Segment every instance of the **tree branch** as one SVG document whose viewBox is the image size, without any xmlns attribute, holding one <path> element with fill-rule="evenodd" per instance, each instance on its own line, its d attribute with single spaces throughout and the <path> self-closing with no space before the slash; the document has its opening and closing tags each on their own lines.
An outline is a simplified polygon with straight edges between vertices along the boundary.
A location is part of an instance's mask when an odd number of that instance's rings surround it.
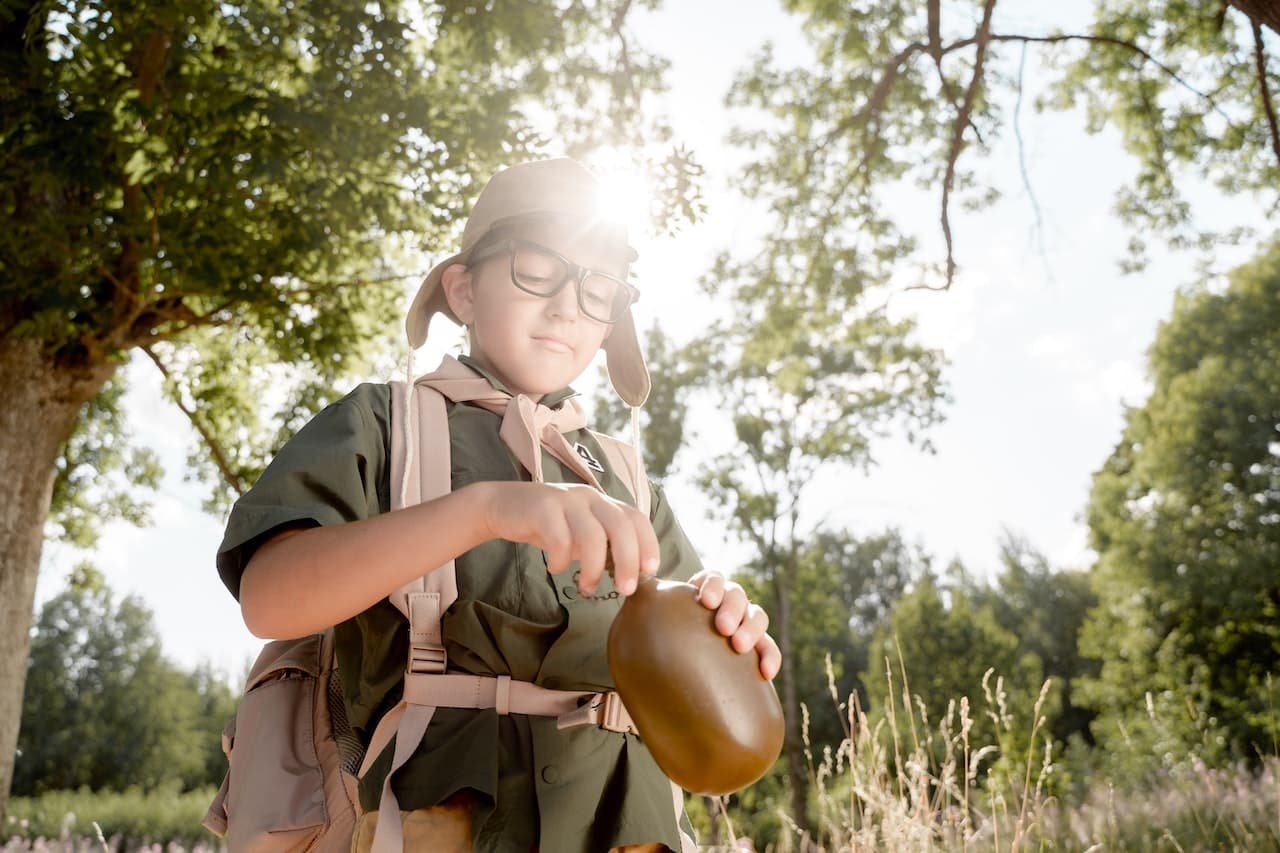
<svg viewBox="0 0 1280 853">
<path fill-rule="evenodd" d="M 972 109 L 983 80 L 983 68 L 990 37 L 990 26 L 996 0 L 985 0 L 983 11 L 983 16 L 976 38 L 976 48 L 972 78 L 966 90 L 961 110 L 956 119 L 944 177 L 941 206 L 941 224 L 947 249 L 945 288 L 949 288 L 953 281 L 956 266 L 953 251 L 953 241 L 949 220 L 949 201 L 954 182 L 957 160 L 962 149 L 964 132 L 969 123 Z"/>
<path fill-rule="evenodd" d="M 940 44 L 940 2 L 928 0 L 927 41 L 908 45 L 880 66 L 880 77 L 863 107 L 845 117 L 804 152 L 806 171 L 811 171 L 817 153 L 838 138 L 862 126 L 874 128 L 903 66 L 919 54 L 928 54 L 937 65 L 944 95 L 951 95 L 951 87 L 942 72 L 942 58 L 953 52 L 977 46 L 973 74 L 953 127 L 944 180 L 941 221 L 947 248 L 945 283 L 941 285 L 912 285 L 905 289 L 947 290 L 953 280 L 956 267 L 949 221 L 949 205 L 959 155 L 963 148 L 965 129 L 978 130 L 971 117 L 978 90 L 982 84 L 984 58 L 990 43 L 1054 44 L 1075 41 L 1106 45 L 1132 52 L 1172 81 L 1208 104 L 1210 109 L 1226 120 L 1229 126 L 1235 126 L 1229 115 L 1219 107 L 1214 98 L 1198 89 L 1139 45 L 1121 38 L 1106 35 L 1066 34 L 1040 36 L 992 33 L 990 29 L 994 0 L 985 3 L 982 22 L 974 36 L 946 44 Z M 861 167 L 864 183 L 870 184 L 870 172 L 877 132 L 868 132 L 865 137 Z M 1273 147 L 1280 163 L 1280 132 L 1277 128 L 1269 90 L 1263 82 L 1264 107 L 1271 122 Z M 1256 50 L 1261 51 L 1261 39 L 1255 35 Z"/>
<path fill-rule="evenodd" d="M 989 40 L 995 42 L 1015 42 L 1045 44 L 1061 43 L 1071 41 L 1081 41 L 1109 45 L 1125 49 L 1138 55 L 1147 63 L 1152 65 L 1180 86 L 1208 103 L 1214 112 L 1230 122 L 1230 116 L 1221 109 L 1210 95 L 1201 91 L 1182 78 L 1177 72 L 1154 57 L 1151 53 L 1130 41 L 1110 36 L 1075 34 L 1064 34 L 1049 36 L 1032 36 L 992 34 Z M 955 46 L 973 43 L 972 39 Z"/>
<path fill-rule="evenodd" d="M 196 412 L 183 403 L 179 394 L 171 394 L 171 400 L 188 419 L 214 458 L 215 463 L 225 482 L 241 496 L 247 489 L 247 485 L 233 470 L 221 446 L 214 438 L 197 416 Z M 150 346 L 141 346 L 142 350 L 154 363 L 166 381 L 173 382 L 173 376 Z"/>
<path fill-rule="evenodd" d="M 619 62 L 622 72 L 626 92 L 638 110 L 641 97 L 636 85 L 633 66 L 631 62 L 628 42 L 624 30 L 624 25 L 632 4 L 632 0 L 623 0 L 611 19 L 610 29 L 616 37 L 619 47 Z"/>
<path fill-rule="evenodd" d="M 1226 0 L 1223 6 L 1231 6 L 1244 14 L 1254 26 L 1264 26 L 1276 33 L 1280 34 L 1280 8 L 1274 0 Z"/>
<path fill-rule="evenodd" d="M 1030 180 L 1026 162 L 1025 147 L 1020 124 L 1020 117 L 1023 99 L 1024 74 L 1027 44 L 1023 44 L 1019 64 L 1017 83 L 1017 92 L 1012 123 L 1018 149 L 1018 157 L 1021 178 L 1034 214 L 1034 234 L 1042 261 L 1048 266 L 1044 245 L 1044 233 L 1042 212 Z"/>
<path fill-rule="evenodd" d="M 1254 40 L 1254 53 L 1256 70 L 1264 112 L 1267 118 L 1273 152 L 1277 160 L 1277 165 L 1280 165 L 1280 128 L 1277 123 L 1277 117 L 1267 82 L 1265 49 L 1263 41 L 1261 26 L 1257 21 L 1252 20 L 1252 29 Z"/>
<path fill-rule="evenodd" d="M 929 51 L 941 72 L 941 61 L 943 55 L 940 32 L 940 0 L 928 0 L 927 7 L 927 32 Z"/>
</svg>

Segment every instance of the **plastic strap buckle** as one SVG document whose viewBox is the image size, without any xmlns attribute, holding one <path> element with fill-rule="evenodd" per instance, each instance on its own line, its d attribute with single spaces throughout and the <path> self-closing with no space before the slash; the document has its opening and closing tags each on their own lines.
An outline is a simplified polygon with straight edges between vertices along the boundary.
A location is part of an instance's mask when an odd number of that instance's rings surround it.
<svg viewBox="0 0 1280 853">
<path fill-rule="evenodd" d="M 618 732 L 637 733 L 632 720 L 619 695 L 613 691 L 593 694 L 577 708 L 559 716 L 557 720 L 557 728 L 562 729 L 585 724 L 592 724 L 609 731 Z"/>
<path fill-rule="evenodd" d="M 447 667 L 447 657 L 444 649 L 426 645 L 411 645 L 409 651 L 408 672 L 416 674 L 427 673 L 439 674 L 445 672 Z"/>
</svg>

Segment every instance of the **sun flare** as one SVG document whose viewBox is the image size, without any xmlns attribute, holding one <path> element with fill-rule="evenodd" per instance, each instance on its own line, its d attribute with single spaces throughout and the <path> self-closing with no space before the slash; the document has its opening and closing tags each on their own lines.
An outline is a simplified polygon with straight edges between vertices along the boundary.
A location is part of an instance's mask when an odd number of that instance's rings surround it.
<svg viewBox="0 0 1280 853">
<path fill-rule="evenodd" d="M 597 211 L 604 218 L 623 224 L 633 236 L 643 235 L 649 228 L 654 200 L 654 189 L 646 171 L 637 165 L 634 159 L 614 152 L 604 151 L 593 157 L 591 162 L 595 166 L 601 185 L 596 201 Z"/>
</svg>

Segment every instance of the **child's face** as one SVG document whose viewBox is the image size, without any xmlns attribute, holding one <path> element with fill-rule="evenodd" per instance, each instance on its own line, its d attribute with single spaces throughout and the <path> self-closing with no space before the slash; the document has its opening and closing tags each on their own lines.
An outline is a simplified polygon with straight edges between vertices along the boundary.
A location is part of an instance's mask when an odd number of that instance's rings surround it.
<svg viewBox="0 0 1280 853">
<path fill-rule="evenodd" d="M 523 291 L 512 282 L 510 253 L 504 252 L 446 276 L 445 283 L 451 307 L 469 329 L 470 355 L 495 374 L 512 391 L 538 399 L 573 382 L 585 371 L 613 327 L 582 313 L 574 281 L 549 298 Z M 517 238 L 548 248 L 577 265 L 623 278 L 627 266 L 618 249 L 562 226 L 547 224 L 527 227 Z"/>
</svg>

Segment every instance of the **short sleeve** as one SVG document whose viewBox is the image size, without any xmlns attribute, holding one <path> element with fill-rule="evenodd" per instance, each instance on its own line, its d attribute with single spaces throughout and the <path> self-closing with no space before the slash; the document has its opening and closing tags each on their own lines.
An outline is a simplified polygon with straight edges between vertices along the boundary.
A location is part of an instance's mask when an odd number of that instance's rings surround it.
<svg viewBox="0 0 1280 853">
<path fill-rule="evenodd" d="M 319 413 L 284 445 L 257 481 L 233 506 L 217 556 L 218 575 L 237 600 L 243 571 L 258 546 L 276 531 L 295 526 L 319 526 L 350 522 L 388 511 L 390 504 L 386 469 L 389 434 L 390 387 L 365 383 Z"/>
<path fill-rule="evenodd" d="M 661 487 L 650 481 L 652 500 L 650 518 L 659 541 L 661 564 L 659 576 L 685 582 L 702 568 L 702 564 L 692 544 L 679 524 Z"/>
</svg>

